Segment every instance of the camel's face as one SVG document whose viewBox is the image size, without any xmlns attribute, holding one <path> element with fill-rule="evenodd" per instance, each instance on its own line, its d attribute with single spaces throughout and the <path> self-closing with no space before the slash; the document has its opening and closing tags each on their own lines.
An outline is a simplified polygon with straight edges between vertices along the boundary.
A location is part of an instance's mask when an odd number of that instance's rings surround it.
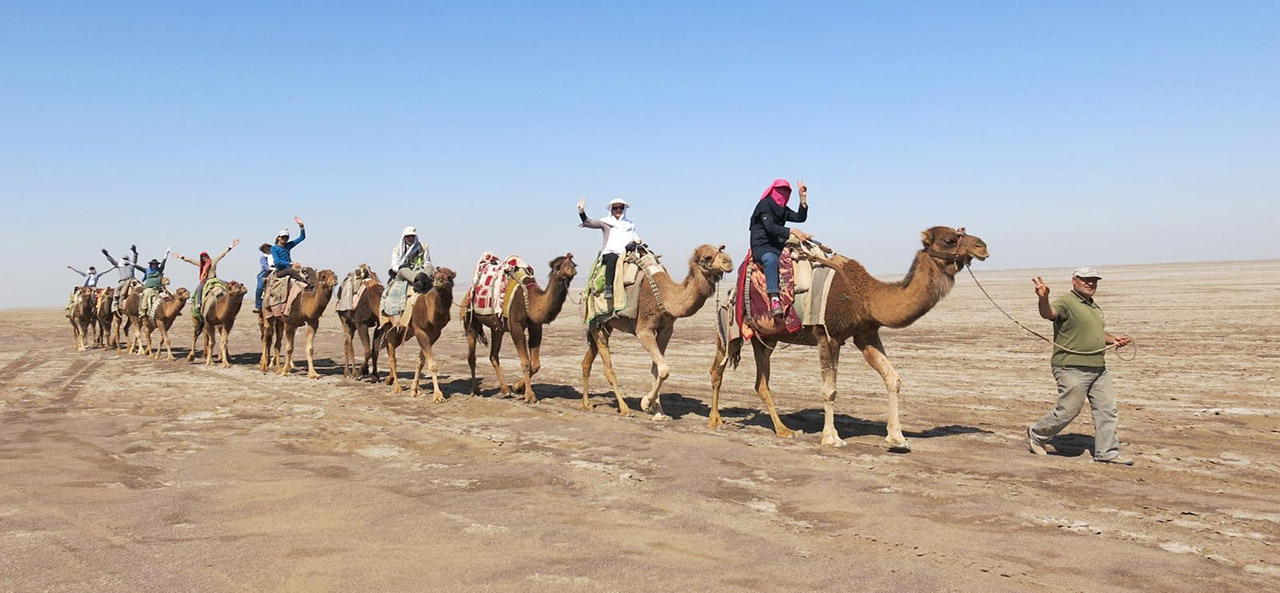
<svg viewBox="0 0 1280 593">
<path fill-rule="evenodd" d="M 456 277 L 456 273 L 448 268 L 442 267 L 436 269 L 433 279 L 433 284 L 435 288 L 451 291 L 454 285 L 454 281 Z"/>
<path fill-rule="evenodd" d="M 948 259 L 962 267 L 967 266 L 972 259 L 985 260 L 989 255 L 986 243 L 979 237 L 967 234 L 964 228 L 954 229 L 944 226 L 936 226 L 922 232 L 922 242 L 924 247 L 932 256 Z"/>
<path fill-rule="evenodd" d="M 708 276 L 714 281 L 718 281 L 723 275 L 732 271 L 733 267 L 732 257 L 726 252 L 724 244 L 717 248 L 711 245 L 702 245 L 695 250 L 692 263 L 694 263 L 707 272 Z"/>
<path fill-rule="evenodd" d="M 564 256 L 558 257 L 550 263 L 551 267 L 554 272 L 558 272 L 559 276 L 566 281 L 571 281 L 576 275 L 576 265 L 574 261 L 572 252 Z"/>
<path fill-rule="evenodd" d="M 185 301 L 189 299 L 191 295 L 189 291 L 185 287 L 181 287 L 174 293 L 176 298 L 180 301 Z"/>
<path fill-rule="evenodd" d="M 319 271 L 318 276 L 319 282 L 323 285 L 330 288 L 336 286 L 337 282 L 336 274 L 331 270 L 326 270 Z"/>
<path fill-rule="evenodd" d="M 227 290 L 229 295 L 233 298 L 241 297 L 247 294 L 247 289 L 243 284 L 233 281 L 228 284 Z"/>
</svg>

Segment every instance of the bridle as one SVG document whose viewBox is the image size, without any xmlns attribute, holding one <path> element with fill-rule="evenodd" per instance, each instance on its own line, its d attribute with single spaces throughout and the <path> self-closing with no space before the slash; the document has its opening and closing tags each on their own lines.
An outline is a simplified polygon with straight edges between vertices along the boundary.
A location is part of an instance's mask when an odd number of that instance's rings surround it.
<svg viewBox="0 0 1280 593">
<path fill-rule="evenodd" d="M 942 261 L 947 265 L 951 265 L 955 266 L 957 272 L 965 267 L 971 259 L 970 255 L 958 253 L 962 240 L 966 235 L 964 228 L 962 227 L 956 231 L 956 246 L 953 251 L 940 251 L 930 248 L 924 250 L 931 257 Z"/>
</svg>

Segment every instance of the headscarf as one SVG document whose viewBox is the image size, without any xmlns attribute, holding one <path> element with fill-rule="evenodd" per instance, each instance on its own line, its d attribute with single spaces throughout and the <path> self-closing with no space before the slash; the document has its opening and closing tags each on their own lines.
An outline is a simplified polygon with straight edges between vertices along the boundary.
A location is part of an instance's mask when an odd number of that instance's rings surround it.
<svg viewBox="0 0 1280 593">
<path fill-rule="evenodd" d="M 770 186 L 762 195 L 760 199 L 772 198 L 774 202 L 780 206 L 785 208 L 790 197 L 791 193 L 791 187 L 789 183 L 786 179 L 775 179 Z"/>
<path fill-rule="evenodd" d="M 207 281 L 209 273 L 212 267 L 212 260 L 208 253 L 209 252 L 201 252 L 199 258 L 199 282 L 203 284 Z"/>
</svg>

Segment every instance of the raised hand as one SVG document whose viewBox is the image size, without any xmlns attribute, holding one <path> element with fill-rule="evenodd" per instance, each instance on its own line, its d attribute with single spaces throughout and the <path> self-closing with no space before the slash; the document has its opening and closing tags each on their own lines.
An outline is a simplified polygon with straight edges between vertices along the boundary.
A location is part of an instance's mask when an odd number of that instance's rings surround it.
<svg viewBox="0 0 1280 593">
<path fill-rule="evenodd" d="M 295 216 L 294 219 L 295 223 L 300 227 L 304 227 L 304 223 L 300 217 Z"/>
<path fill-rule="evenodd" d="M 807 187 L 801 178 L 797 180 L 798 192 L 800 197 L 800 201 L 801 205 L 807 207 Z"/>
<path fill-rule="evenodd" d="M 104 256 L 108 256 L 109 258 L 109 254 L 107 249 L 103 248 L 102 250 L 101 248 L 101 252 Z"/>
<path fill-rule="evenodd" d="M 580 197 L 577 203 L 577 210 L 580 212 L 585 212 L 585 208 L 586 200 L 585 196 L 580 196 Z"/>
<path fill-rule="evenodd" d="M 1041 298 L 1047 298 L 1050 293 L 1050 288 L 1043 282 L 1042 277 L 1036 277 L 1032 279 L 1037 296 Z"/>
<path fill-rule="evenodd" d="M 240 239 L 236 238 L 238 239 L 234 239 L 229 248 L 232 249 L 236 247 L 240 243 Z"/>
</svg>

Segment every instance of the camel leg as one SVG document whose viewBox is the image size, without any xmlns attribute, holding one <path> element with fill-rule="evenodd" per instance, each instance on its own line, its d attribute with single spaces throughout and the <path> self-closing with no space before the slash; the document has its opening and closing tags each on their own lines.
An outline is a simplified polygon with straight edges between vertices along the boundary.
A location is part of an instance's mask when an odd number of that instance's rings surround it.
<svg viewBox="0 0 1280 593">
<path fill-rule="evenodd" d="M 523 386 L 525 403 L 537 403 L 537 399 L 531 384 L 532 368 L 528 342 L 523 328 L 514 328 L 511 334 L 512 340 L 518 354 L 520 360 L 522 375 L 522 379 L 513 387 L 513 391 L 518 390 Z"/>
<path fill-rule="evenodd" d="M 613 389 L 616 397 L 620 414 L 626 416 L 630 416 L 633 412 L 624 401 L 612 364 L 608 341 L 608 337 L 602 332 L 596 333 L 597 344 L 597 348 L 599 352 L 606 377 Z"/>
<path fill-rule="evenodd" d="M 230 328 L 223 326 L 217 328 L 221 338 L 221 359 L 220 366 L 223 368 L 229 368 L 231 365 L 229 361 L 229 349 L 228 345 Z"/>
<path fill-rule="evenodd" d="M 318 329 L 318 319 L 307 322 L 306 351 L 308 371 L 308 378 L 320 378 L 320 375 L 315 371 L 314 362 L 314 339 Z"/>
<path fill-rule="evenodd" d="M 415 395 L 420 374 L 424 364 L 432 377 L 433 394 L 432 403 L 442 403 L 446 401 L 438 382 L 438 364 L 434 356 L 433 347 L 430 337 L 425 330 L 415 328 L 415 332 L 420 348 L 420 353 L 418 365 L 418 371 L 415 375 Z"/>
<path fill-rule="evenodd" d="M 368 326 L 361 324 L 356 328 L 355 332 L 359 337 L 362 347 L 362 359 L 358 374 L 353 370 L 353 377 L 357 378 L 362 377 L 368 374 L 371 348 L 370 331 Z"/>
<path fill-rule="evenodd" d="M 529 325 L 527 329 L 528 333 L 527 348 L 529 367 L 528 377 L 530 378 L 538 373 L 540 369 L 540 346 L 542 339 L 542 325 Z M 519 391 L 522 387 L 526 389 L 526 395 L 532 391 L 528 378 L 523 378 L 513 386 L 513 391 Z M 536 396 L 533 401 L 528 403 L 536 403 Z"/>
<path fill-rule="evenodd" d="M 490 355 L 489 359 L 496 373 L 500 390 L 499 394 L 505 396 L 512 395 L 511 386 L 506 383 L 501 367 L 500 358 L 500 353 L 504 332 L 498 329 L 493 329 L 491 333 L 490 351 Z"/>
<path fill-rule="evenodd" d="M 283 330 L 284 336 L 285 347 L 280 358 L 279 373 L 282 376 L 286 376 L 292 372 L 293 368 L 293 352 L 295 344 L 296 332 L 296 327 L 292 326 L 285 322 Z"/>
<path fill-rule="evenodd" d="M 720 391 L 727 365 L 728 359 L 727 347 L 721 339 L 717 336 L 716 354 L 710 370 L 711 380 L 711 395 L 712 399 L 708 423 L 708 428 L 717 429 L 724 424 L 719 411 L 719 401 Z"/>
<path fill-rule="evenodd" d="M 589 400 L 590 389 L 589 391 L 590 374 L 595 359 L 599 352 L 594 336 L 589 333 L 587 337 L 588 347 L 581 364 L 582 370 L 583 385 L 582 390 L 582 408 L 586 411 L 591 411 L 591 406 Z"/>
<path fill-rule="evenodd" d="M 674 325 L 657 328 L 656 333 L 644 332 L 637 332 L 637 336 L 642 346 L 650 355 L 652 359 L 651 370 L 653 381 L 650 391 L 642 398 L 640 405 L 642 410 L 655 414 L 653 420 L 667 420 L 671 418 L 663 413 L 660 398 L 660 390 L 662 385 L 669 376 L 669 367 L 665 360 L 664 353 L 673 331 Z"/>
<path fill-rule="evenodd" d="M 204 335 L 204 366 L 213 366 L 214 351 L 218 346 L 217 334 L 218 330 L 217 326 L 202 322 L 201 327 L 201 331 Z M 189 360 L 195 359 L 195 346 L 193 342 L 192 352 L 189 356 Z"/>
<path fill-rule="evenodd" d="M 828 336 L 818 338 L 819 355 L 822 378 L 822 390 L 824 409 L 824 423 L 821 444 L 836 447 L 842 447 L 847 444 L 840 438 L 834 424 L 834 403 L 837 392 L 837 374 L 840 344 Z"/>
<path fill-rule="evenodd" d="M 193 333 L 192 344 L 187 357 L 187 362 L 194 362 L 197 356 L 197 344 L 202 332 L 202 324 L 196 323 L 193 322 Z"/>
<path fill-rule="evenodd" d="M 479 382 L 476 375 L 476 358 L 477 336 L 476 332 L 483 331 L 483 328 L 471 327 L 466 327 L 465 332 L 467 343 L 467 360 L 470 373 L 472 388 L 471 392 L 472 396 L 476 396 L 480 395 Z"/>
<path fill-rule="evenodd" d="M 770 372 L 770 360 L 772 349 L 777 344 L 776 340 L 772 344 L 766 345 L 762 339 L 756 337 L 752 342 L 757 374 L 756 390 L 766 407 L 774 426 L 776 435 L 783 438 L 794 437 L 794 432 L 787 427 L 778 416 L 768 384 Z"/>
<path fill-rule="evenodd" d="M 886 386 L 889 395 L 886 429 L 887 434 L 886 438 L 891 450 L 910 451 L 910 445 L 902 434 L 899 416 L 899 405 L 898 396 L 901 389 L 901 379 L 886 356 L 878 332 L 863 336 L 855 336 L 855 344 L 861 349 L 868 364 L 880 374 Z"/>
<path fill-rule="evenodd" d="M 401 387 L 399 382 L 397 373 L 395 352 L 398 345 L 397 341 L 394 336 L 388 335 L 387 348 L 389 373 L 388 380 L 388 384 L 392 386 L 392 393 L 397 394 L 401 392 Z"/>
</svg>

